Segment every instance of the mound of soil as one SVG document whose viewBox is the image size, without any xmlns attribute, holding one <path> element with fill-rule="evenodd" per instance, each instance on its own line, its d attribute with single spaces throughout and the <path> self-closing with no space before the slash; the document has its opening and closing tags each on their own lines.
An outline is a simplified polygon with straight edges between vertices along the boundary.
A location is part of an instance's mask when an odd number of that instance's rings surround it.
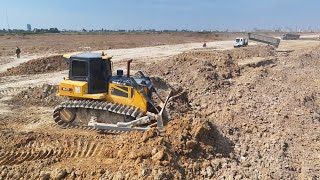
<svg viewBox="0 0 320 180">
<path fill-rule="evenodd" d="M 131 132 L 119 135 L 101 135 L 76 129 L 39 128 L 39 131 L 25 132 L 11 128 L 19 121 L 19 127 L 26 125 L 23 117 L 14 118 L 8 121 L 6 117 L 0 117 L 0 141 L 5 143 L 0 144 L 1 155 L 0 170 L 2 179 L 18 179 L 22 177 L 29 179 L 59 179 L 63 178 L 72 179 L 213 179 L 319 179 L 319 156 L 320 106 L 319 81 L 320 47 L 295 55 L 277 56 L 276 65 L 272 66 L 243 67 L 241 71 L 234 61 L 240 60 L 230 54 L 218 56 L 215 52 L 187 52 L 166 61 L 156 62 L 147 67 L 143 64 L 134 64 L 134 68 L 144 70 L 156 77 L 152 78 L 155 86 L 162 90 L 173 90 L 172 101 L 168 104 L 168 108 L 174 116 L 166 125 L 163 132 L 152 129 L 145 132 Z M 241 48 L 222 52 L 224 53 L 240 51 Z M 252 55 L 243 55 L 250 59 Z"/>
<path fill-rule="evenodd" d="M 185 88 L 183 88 L 177 84 L 170 84 L 162 78 L 158 76 L 152 76 L 151 79 L 154 87 L 160 95 L 164 101 L 167 96 L 169 96 L 169 92 L 171 92 L 169 101 L 166 107 L 166 111 L 170 114 L 170 118 L 179 118 L 181 114 L 188 112 L 190 109 L 188 97 L 188 92 L 183 89 Z M 155 94 L 154 93 L 153 98 L 155 102 L 160 103 L 160 98 L 159 100 Z"/>
<path fill-rule="evenodd" d="M 238 48 L 231 50 L 225 51 L 228 53 L 232 56 L 233 59 L 242 59 L 256 57 L 268 57 L 273 56 L 275 55 L 275 51 L 274 47 L 270 46 L 247 46 L 249 47 L 242 48 Z"/>
<path fill-rule="evenodd" d="M 209 60 L 213 60 L 220 61 L 224 59 L 230 59 L 237 60 L 246 59 L 254 57 L 267 57 L 274 56 L 275 54 L 275 50 L 273 47 L 269 46 L 248 46 L 250 47 L 241 48 L 237 48 L 229 50 L 218 51 L 212 50 L 197 50 L 184 53 L 183 53 L 177 56 L 181 58 L 184 57 L 197 59 L 199 58 Z"/>
<path fill-rule="evenodd" d="M 68 68 L 68 64 L 67 63 L 61 55 L 57 55 L 59 56 L 54 56 L 43 58 L 36 59 L 23 63 L 16 67 L 9 68 L 6 72 L 0 73 L 0 77 L 7 76 L 19 75 L 34 74 L 40 74 L 45 73 L 56 72 L 69 69 Z"/>
<path fill-rule="evenodd" d="M 56 85 L 52 85 L 44 84 L 43 86 L 39 87 L 29 87 L 28 89 L 21 92 L 16 95 L 11 99 L 7 103 L 14 104 L 19 106 L 23 105 L 28 107 L 31 106 L 43 106 L 52 107 L 56 106 L 62 102 L 64 98 L 56 96 L 58 92 L 58 86 Z"/>
<path fill-rule="evenodd" d="M 185 91 L 190 94 L 189 97 L 191 103 L 192 98 L 200 94 L 204 95 L 215 91 L 220 88 L 227 87 L 231 85 L 230 79 L 240 76 L 240 68 L 232 57 L 230 57 L 226 51 L 192 51 L 180 54 L 167 61 L 163 62 L 160 67 L 158 64 L 153 64 L 146 68 L 144 64 L 135 64 L 134 67 L 136 69 L 143 69 L 149 74 L 153 74 L 161 76 L 166 81 L 172 82 L 172 84 L 178 87 L 183 87 L 183 90 L 180 89 L 179 91 Z"/>
<path fill-rule="evenodd" d="M 281 57 L 270 47 L 264 47 L 264 50 L 259 50 L 260 47 L 236 49 L 225 51 L 205 51 L 201 50 L 182 53 L 172 59 L 153 64 L 148 67 L 137 63 L 135 68 L 145 70 L 149 74 L 158 75 L 167 81 L 174 82 L 185 89 L 187 98 L 188 111 L 176 116 L 182 118 L 187 117 L 193 120 L 199 119 L 215 123 L 222 135 L 234 143 L 234 150 L 230 152 L 229 156 L 223 159 L 217 172 L 215 170 L 213 177 L 219 179 L 237 179 L 259 177 L 263 179 L 293 179 L 301 177 L 318 179 L 319 170 L 319 162 L 317 156 L 313 155 L 319 148 L 319 136 L 315 132 L 320 130 L 320 117 L 319 102 L 320 96 L 318 91 L 319 83 L 318 79 L 320 59 L 319 47 L 302 53 L 297 52 Z M 240 61 L 245 58 L 277 56 L 279 58 L 274 60 L 275 66 L 238 67 L 234 61 Z M 211 167 L 194 171 L 204 178 L 211 174 L 211 168 L 215 169 L 211 161 Z M 305 161 L 307 164 L 299 164 L 298 161 Z M 218 157 L 212 162 L 221 161 Z"/>
<path fill-rule="evenodd" d="M 220 51 L 212 50 L 204 50 L 202 49 L 185 52 L 165 61 L 161 62 L 160 66 L 156 63 L 146 67 L 145 64 L 134 64 L 134 69 L 142 69 L 147 72 L 147 74 L 159 75 L 165 81 L 169 82 L 177 87 L 176 89 L 180 89 L 181 93 L 187 92 L 184 96 L 187 98 L 177 99 L 177 101 L 182 101 L 185 108 L 177 108 L 183 111 L 180 113 L 189 111 L 191 107 L 186 107 L 190 103 L 199 108 L 203 106 L 200 104 L 207 104 L 210 102 L 199 102 L 202 101 L 207 101 L 201 97 L 207 95 L 208 95 L 225 89 L 233 85 L 234 79 L 240 76 L 243 68 L 239 66 L 237 62 L 247 58 L 260 57 L 265 57 L 274 56 L 276 52 L 272 46 L 251 46 L 250 47 L 227 50 Z M 181 90 L 179 87 L 184 87 Z M 169 109 L 171 107 L 169 102 Z M 207 105 L 203 105 L 204 108 Z"/>
<path fill-rule="evenodd" d="M 0 134 L 0 139 L 11 139 L 11 143 L 4 146 L 0 145 L 1 150 L 15 151 L 17 153 L 25 154 L 32 150 L 32 155 L 27 159 L 16 161 L 12 164 L 19 164 L 19 166 L 4 166 L 0 167 L 2 177 L 10 177 L 14 179 L 18 176 L 23 177 L 28 177 L 32 179 L 39 179 L 45 176 L 54 179 L 61 179 L 60 176 L 70 179 L 76 178 L 83 179 L 146 179 L 150 178 L 161 179 L 190 179 L 202 176 L 197 173 L 200 169 L 206 169 L 210 173 L 205 177 L 212 177 L 215 171 L 220 168 L 220 161 L 212 161 L 216 158 L 222 158 L 232 151 L 232 144 L 222 136 L 210 122 L 204 121 L 191 121 L 187 119 L 178 119 L 171 122 L 166 126 L 164 131 L 160 135 L 155 129 L 151 129 L 143 133 L 138 132 L 134 132 L 118 135 L 107 135 L 109 136 L 96 135 L 94 139 L 90 136 L 66 134 L 49 135 L 34 132 L 26 133 L 13 133 L 9 130 L 5 130 Z M 44 152 L 51 152 L 44 156 L 40 155 Z M 65 162 L 64 164 L 54 165 L 58 162 Z M 32 162 L 32 159 L 38 159 L 37 163 Z M 93 161 L 97 162 L 92 164 Z"/>
</svg>

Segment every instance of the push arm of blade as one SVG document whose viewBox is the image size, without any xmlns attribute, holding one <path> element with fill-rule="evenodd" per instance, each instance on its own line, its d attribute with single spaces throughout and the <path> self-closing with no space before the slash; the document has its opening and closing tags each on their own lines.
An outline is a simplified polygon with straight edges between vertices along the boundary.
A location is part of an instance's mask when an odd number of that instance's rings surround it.
<svg viewBox="0 0 320 180">
<path fill-rule="evenodd" d="M 121 131 L 125 132 L 126 131 L 136 131 L 134 130 L 141 131 L 145 131 L 149 129 L 149 127 L 120 127 L 114 124 L 99 123 L 95 122 L 89 122 L 88 126 L 103 130 L 108 130 Z"/>
<path fill-rule="evenodd" d="M 157 118 L 157 128 L 161 131 L 163 128 L 163 120 L 162 115 L 166 106 L 167 102 L 168 103 L 171 93 L 171 92 L 170 90 L 169 94 L 166 99 L 164 104 L 163 105 L 163 106 Z"/>
<path fill-rule="evenodd" d="M 138 93 L 141 93 L 146 99 L 154 108 L 159 114 L 159 112 L 153 102 L 147 95 L 138 83 L 132 78 L 130 78 L 131 81 L 133 86 L 140 92 Z"/>
<path fill-rule="evenodd" d="M 158 116 L 152 113 L 148 112 L 147 111 L 147 116 L 142 117 L 138 119 L 134 120 L 130 122 L 119 122 L 118 121 L 117 126 L 122 127 L 131 127 L 143 124 L 146 124 L 153 120 L 156 120 L 156 116 Z"/>
<path fill-rule="evenodd" d="M 163 104 L 165 102 L 160 95 L 155 89 L 152 85 L 152 90 L 158 97 L 161 101 Z"/>
<path fill-rule="evenodd" d="M 163 104 L 164 102 L 164 101 L 157 91 L 156 90 L 153 85 L 151 81 L 150 80 L 151 84 L 151 85 L 149 89 L 153 92 L 155 92 L 158 97 L 161 101 Z M 143 78 L 145 78 L 146 77 L 142 71 L 138 71 L 137 73 Z"/>
<path fill-rule="evenodd" d="M 142 71 L 138 71 L 137 74 L 138 74 L 143 78 L 145 78 L 145 76 L 143 72 Z"/>
</svg>

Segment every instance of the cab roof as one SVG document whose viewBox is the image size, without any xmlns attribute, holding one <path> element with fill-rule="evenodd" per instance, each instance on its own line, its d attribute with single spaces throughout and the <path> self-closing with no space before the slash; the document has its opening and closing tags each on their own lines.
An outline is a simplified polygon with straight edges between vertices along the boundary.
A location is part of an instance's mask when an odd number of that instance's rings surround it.
<svg viewBox="0 0 320 180">
<path fill-rule="evenodd" d="M 102 55 L 102 53 L 96 53 L 86 52 L 84 53 L 79 53 L 67 54 L 63 55 L 63 57 L 68 59 L 72 58 L 87 59 L 100 59 L 98 58 L 106 59 L 110 59 L 114 56 L 110 55 Z"/>
</svg>

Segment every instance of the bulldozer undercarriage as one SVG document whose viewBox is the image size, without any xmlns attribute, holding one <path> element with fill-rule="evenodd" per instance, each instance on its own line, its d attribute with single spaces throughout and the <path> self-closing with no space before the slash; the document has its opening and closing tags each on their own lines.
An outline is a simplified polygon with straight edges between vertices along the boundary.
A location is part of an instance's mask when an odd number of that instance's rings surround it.
<svg viewBox="0 0 320 180">
<path fill-rule="evenodd" d="M 163 126 L 162 118 L 163 108 L 159 114 L 159 115 L 149 112 L 146 113 L 138 108 L 131 106 L 124 105 L 103 100 L 92 100 L 79 99 L 75 100 L 70 100 L 62 103 L 55 108 L 53 115 L 54 120 L 60 127 L 67 128 L 79 128 L 89 130 L 96 130 L 102 133 L 119 133 L 136 130 L 144 131 L 152 127 L 157 127 L 160 131 Z"/>
</svg>

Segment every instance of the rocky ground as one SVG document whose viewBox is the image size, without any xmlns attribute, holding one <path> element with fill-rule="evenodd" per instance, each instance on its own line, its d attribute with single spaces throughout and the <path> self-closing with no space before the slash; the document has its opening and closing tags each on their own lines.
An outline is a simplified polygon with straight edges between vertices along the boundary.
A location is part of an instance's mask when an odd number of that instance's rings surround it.
<svg viewBox="0 0 320 180">
<path fill-rule="evenodd" d="M 3 113 L 0 118 L 0 160 L 0 176 L 4 179 L 160 179 L 320 179 L 320 99 L 319 86 L 320 44 L 315 42 L 307 47 L 295 44 L 277 49 L 266 46 L 250 46 L 246 48 L 227 50 L 197 49 L 158 61 L 133 63 L 132 70 L 140 69 L 150 74 L 155 85 L 160 91 L 170 89 L 174 90 L 171 100 L 167 107 L 172 117 L 161 134 L 153 128 L 144 133 L 134 132 L 122 134 L 99 134 L 95 132 L 72 129 L 61 129 L 52 123 L 51 115 L 52 107 L 62 101 L 53 95 L 57 92 L 56 85 L 41 85 L 24 89 L 10 97 L 5 93 L 0 93 L 2 106 L 8 107 L 7 113 Z"/>
</svg>

